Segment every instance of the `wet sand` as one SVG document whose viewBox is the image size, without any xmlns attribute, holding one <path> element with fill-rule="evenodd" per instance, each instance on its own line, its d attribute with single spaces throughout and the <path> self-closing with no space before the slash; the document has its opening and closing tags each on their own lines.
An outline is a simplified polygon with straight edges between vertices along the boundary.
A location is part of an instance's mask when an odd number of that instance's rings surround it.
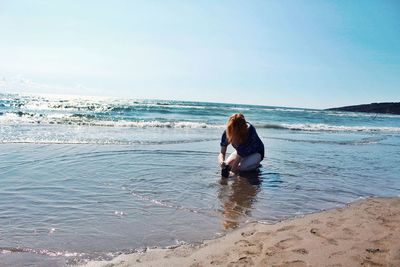
<svg viewBox="0 0 400 267">
<path fill-rule="evenodd" d="M 90 262 L 84 266 L 190 266 L 194 267 L 207 266 L 364 266 L 400 266 L 400 198 L 371 198 L 351 204 L 344 208 L 339 208 L 308 215 L 274 224 L 251 223 L 241 228 L 235 230 L 223 237 L 213 240 L 206 241 L 199 245 L 183 245 L 175 248 L 165 249 L 149 249 L 145 252 L 118 256 L 111 261 L 95 262 Z"/>
</svg>

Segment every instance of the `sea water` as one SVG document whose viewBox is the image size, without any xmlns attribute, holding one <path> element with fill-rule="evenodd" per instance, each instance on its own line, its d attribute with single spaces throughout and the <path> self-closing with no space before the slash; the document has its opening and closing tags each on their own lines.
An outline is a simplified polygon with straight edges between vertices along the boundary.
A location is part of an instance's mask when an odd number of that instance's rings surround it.
<svg viewBox="0 0 400 267">
<path fill-rule="evenodd" d="M 164 247 L 197 242 L 219 236 L 249 221 L 277 222 L 284 219 L 339 206 L 370 196 L 400 196 L 400 116 L 294 108 L 194 102 L 11 94 L 0 94 L 0 266 L 62 266 L 97 259 L 109 259 L 121 253 L 129 253 L 156 246 Z M 266 148 L 266 155 L 259 172 L 232 177 L 222 181 L 217 161 L 221 136 L 228 116 L 238 112 L 243 113 L 248 121 L 254 125 Z"/>
</svg>

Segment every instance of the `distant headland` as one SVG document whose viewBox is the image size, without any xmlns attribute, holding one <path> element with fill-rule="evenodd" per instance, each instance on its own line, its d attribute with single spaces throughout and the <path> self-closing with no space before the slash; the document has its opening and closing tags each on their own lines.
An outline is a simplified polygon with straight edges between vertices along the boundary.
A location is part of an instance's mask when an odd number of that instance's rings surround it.
<svg viewBox="0 0 400 267">
<path fill-rule="evenodd" d="M 358 105 L 341 107 L 335 108 L 330 108 L 326 110 L 342 111 L 361 112 L 374 113 L 378 113 L 395 114 L 400 115 L 400 102 L 386 102 L 384 103 L 375 103 Z"/>
</svg>

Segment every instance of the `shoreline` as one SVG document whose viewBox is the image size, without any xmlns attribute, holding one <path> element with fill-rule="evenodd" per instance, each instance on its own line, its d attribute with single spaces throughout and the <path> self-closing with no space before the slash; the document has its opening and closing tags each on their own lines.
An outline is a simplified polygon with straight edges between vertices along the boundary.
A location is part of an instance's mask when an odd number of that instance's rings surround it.
<svg viewBox="0 0 400 267">
<path fill-rule="evenodd" d="M 221 237 L 211 240 L 207 240 L 199 244 L 187 244 L 171 248 L 165 248 L 147 249 L 144 253 L 122 254 L 109 261 L 90 261 L 82 266 L 90 267 L 105 266 L 188 266 L 196 267 L 205 266 L 318 266 L 322 264 L 326 266 L 400 266 L 400 202 L 400 197 L 386 198 L 378 198 L 372 197 L 351 203 L 341 208 L 336 208 L 289 219 L 273 224 L 268 224 L 257 222 L 249 223 L 232 231 Z"/>
</svg>

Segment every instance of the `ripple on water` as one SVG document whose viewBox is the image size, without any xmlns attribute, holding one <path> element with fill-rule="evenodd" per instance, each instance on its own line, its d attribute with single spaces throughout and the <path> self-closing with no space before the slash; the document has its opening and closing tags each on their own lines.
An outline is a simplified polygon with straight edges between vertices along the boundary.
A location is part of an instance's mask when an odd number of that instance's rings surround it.
<svg viewBox="0 0 400 267">
<path fill-rule="evenodd" d="M 260 172 L 254 177 L 233 177 L 221 183 L 215 161 L 216 156 L 215 147 L 197 147 L 193 144 L 184 144 L 180 146 L 150 147 L 70 145 L 2 145 L 5 149 L 0 152 L 0 170 L 2 181 L 0 192 L 0 225 L 8 225 L 1 228 L 0 246 L 4 248 L 4 254 L 24 253 L 56 258 L 67 258 L 69 262 L 105 257 L 109 251 L 117 254 L 123 251 L 154 245 L 169 246 L 178 240 L 188 242 L 197 241 L 234 228 L 247 221 L 256 220 L 278 221 L 286 218 L 340 205 L 367 195 L 399 195 L 400 182 L 396 173 L 400 172 L 395 155 L 399 154 L 395 146 L 379 145 L 389 140 L 378 140 L 377 144 L 367 143 L 369 139 L 363 145 L 343 145 L 330 142 L 287 141 L 284 132 L 280 132 L 279 137 L 266 141 L 267 155 Z M 291 133 L 292 139 L 325 138 L 314 133 L 306 138 L 303 134 Z M 264 132 L 266 136 L 274 137 L 272 132 Z M 358 139 L 353 136 L 344 138 L 354 140 Z"/>
</svg>

